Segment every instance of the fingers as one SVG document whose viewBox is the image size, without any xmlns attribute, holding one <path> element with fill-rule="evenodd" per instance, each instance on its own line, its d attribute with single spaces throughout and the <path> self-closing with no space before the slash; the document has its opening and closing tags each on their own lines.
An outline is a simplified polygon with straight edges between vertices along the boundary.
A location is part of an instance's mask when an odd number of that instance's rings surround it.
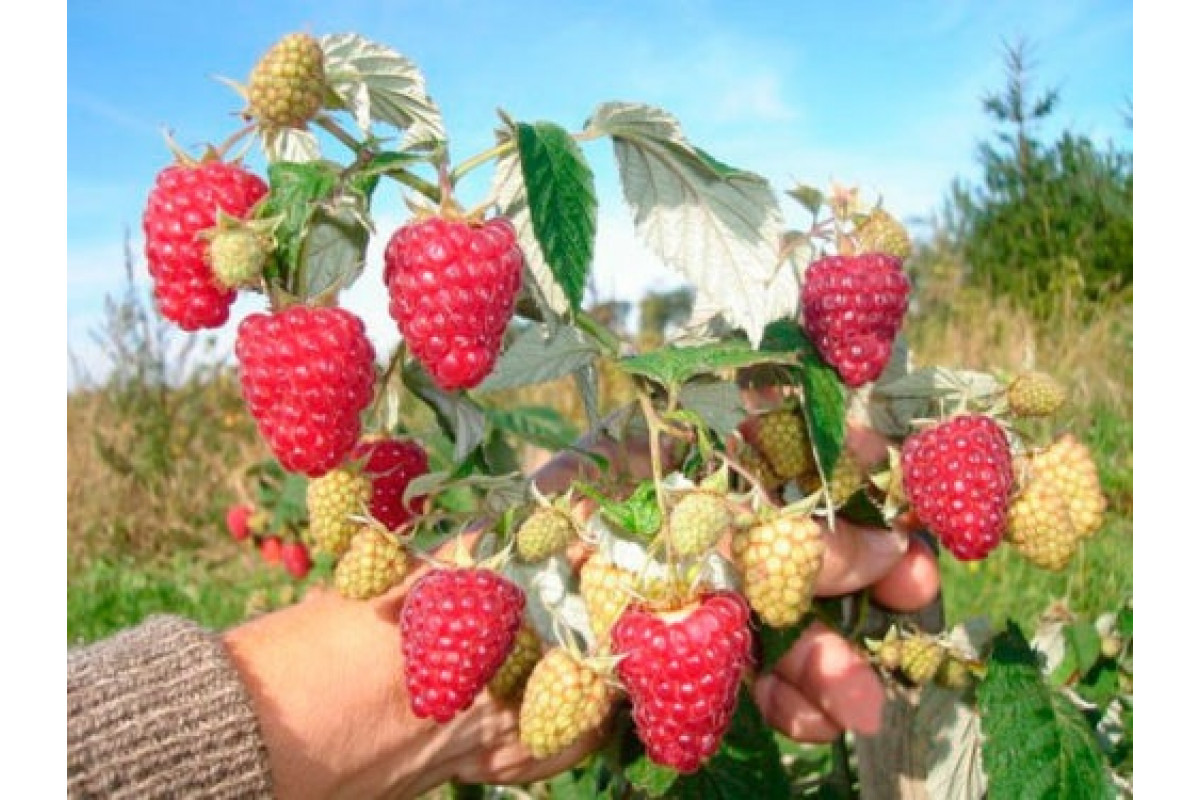
<svg viewBox="0 0 1200 800">
<path fill-rule="evenodd" d="M 791 738 L 803 741 L 827 741 L 843 729 L 866 735 L 877 733 L 880 727 L 885 696 L 881 682 L 867 661 L 846 640 L 820 623 L 808 627 L 790 650 L 777 662 L 772 673 L 761 677 L 755 687 L 755 697 L 768 721 Z"/>
<path fill-rule="evenodd" d="M 833 596 L 855 592 L 877 582 L 897 566 L 908 551 L 908 536 L 900 530 L 865 528 L 839 519 L 834 530 L 825 532 L 826 550 L 821 570 L 814 591 L 821 596 Z"/>
<path fill-rule="evenodd" d="M 920 537 L 910 535 L 908 548 L 897 564 L 871 587 L 872 598 L 880 604 L 902 613 L 919 611 L 935 600 L 940 590 L 940 578 L 936 554 Z"/>
</svg>

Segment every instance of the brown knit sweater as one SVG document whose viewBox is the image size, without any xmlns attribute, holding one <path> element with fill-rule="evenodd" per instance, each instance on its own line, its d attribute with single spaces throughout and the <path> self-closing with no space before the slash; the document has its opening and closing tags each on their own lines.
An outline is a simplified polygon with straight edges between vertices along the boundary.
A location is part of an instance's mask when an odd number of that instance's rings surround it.
<svg viewBox="0 0 1200 800">
<path fill-rule="evenodd" d="M 68 796 L 75 798 L 234 798 L 271 797 L 268 757 L 251 701 L 219 637 L 182 618 L 159 616 L 99 643 L 68 651 Z"/>
</svg>

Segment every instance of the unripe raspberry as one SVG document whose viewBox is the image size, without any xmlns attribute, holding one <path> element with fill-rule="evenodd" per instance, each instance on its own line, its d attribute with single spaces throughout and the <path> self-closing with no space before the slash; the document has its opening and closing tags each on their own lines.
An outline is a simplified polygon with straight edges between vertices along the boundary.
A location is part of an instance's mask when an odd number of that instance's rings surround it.
<svg viewBox="0 0 1200 800">
<path fill-rule="evenodd" d="M 568 514 L 555 508 L 540 508 L 521 524 L 515 537 L 517 554 L 525 562 L 535 562 L 543 560 L 565 549 L 574 536 L 575 530 L 573 521 Z"/>
<path fill-rule="evenodd" d="M 523 694 L 528 680 L 541 656 L 541 641 L 534 629 L 526 623 L 517 633 L 512 650 L 496 674 L 488 683 L 488 687 L 493 696 L 502 701 L 514 700 Z"/>
<path fill-rule="evenodd" d="M 966 663 L 952 655 L 947 655 L 938 670 L 934 678 L 935 682 L 949 689 L 956 690 L 966 689 L 973 683 L 974 679 L 970 669 Z"/>
<path fill-rule="evenodd" d="M 1064 434 L 1046 450 L 1033 456 L 1032 471 L 1052 484 L 1065 500 L 1077 537 L 1087 538 L 1093 535 L 1102 527 L 1107 501 L 1101 489 L 1098 470 L 1088 447 L 1070 434 Z"/>
<path fill-rule="evenodd" d="M 729 529 L 733 520 L 729 505 L 722 496 L 712 492 L 699 490 L 690 492 L 679 501 L 670 512 L 667 531 L 672 552 L 677 556 L 688 557 L 700 555 L 714 546 L 725 531 Z"/>
<path fill-rule="evenodd" d="M 349 547 L 351 539 L 362 528 L 362 522 L 350 518 L 365 515 L 371 491 L 370 483 L 366 476 L 349 469 L 339 468 L 309 482 L 306 492 L 306 499 L 311 533 L 318 548 L 336 558 L 342 556 Z"/>
<path fill-rule="evenodd" d="M 779 476 L 766 458 L 754 446 L 746 445 L 738 453 L 737 458 L 741 465 L 761 484 L 762 488 L 768 492 L 773 492 L 786 483 L 785 479 Z"/>
<path fill-rule="evenodd" d="M 566 749 L 586 733 L 601 725 L 614 705 L 616 694 L 599 671 L 563 648 L 551 649 L 538 663 L 529 679 L 519 716 L 519 732 L 521 740 L 536 758 L 547 758 Z"/>
<path fill-rule="evenodd" d="M 1039 417 L 1053 415 L 1064 405 L 1067 396 L 1065 388 L 1050 375 L 1039 372 L 1027 371 L 1019 374 L 1007 388 L 1007 397 L 1010 410 L 1018 417 Z"/>
<path fill-rule="evenodd" d="M 1005 539 L 1025 558 L 1037 567 L 1052 571 L 1060 571 L 1065 568 L 1077 549 L 1078 539 L 1069 512 L 1068 506 L 1054 484 L 1035 472 L 1025 488 L 1012 502 L 1009 508 Z"/>
<path fill-rule="evenodd" d="M 900 669 L 903 655 L 903 644 L 901 639 L 897 638 L 891 638 L 883 641 L 876 652 L 876 658 L 880 666 L 891 671 L 896 671 Z"/>
<path fill-rule="evenodd" d="M 766 413 L 759 418 L 754 443 L 770 464 L 778 476 L 785 480 L 796 479 L 801 482 L 809 480 L 818 473 L 805 421 L 801 412 L 797 410 L 780 409 Z"/>
<path fill-rule="evenodd" d="M 908 232 L 898 220 L 882 208 L 877 206 L 857 227 L 856 234 L 860 249 L 864 253 L 875 252 L 884 253 L 905 260 L 912 254 L 912 243 Z"/>
<path fill-rule="evenodd" d="M 768 626 L 783 627 L 797 623 L 810 607 L 816 578 L 823 562 L 825 544 L 819 526 L 809 517 L 782 517 L 734 532 L 732 543 L 733 563 L 741 576 L 746 599 Z"/>
<path fill-rule="evenodd" d="M 380 595 L 403 580 L 408 568 L 408 557 L 404 548 L 394 536 L 374 525 L 364 525 L 351 541 L 349 548 L 338 562 L 335 569 L 334 580 L 335 587 L 341 595 L 349 599 L 364 600 Z"/>
<path fill-rule="evenodd" d="M 275 227 L 273 221 L 261 225 L 255 222 L 245 223 L 222 216 L 216 228 L 209 231 L 205 237 L 209 242 L 208 257 L 215 281 L 223 288 L 234 289 L 256 285 L 261 277 L 265 266 L 274 249 L 274 240 L 269 231 Z"/>
<path fill-rule="evenodd" d="M 922 685 L 933 680 L 947 655 L 945 649 L 934 639 L 921 635 L 916 635 L 902 640 L 900 669 L 913 684 Z"/>
<path fill-rule="evenodd" d="M 597 642 L 604 646 L 608 641 L 612 626 L 623 611 L 629 604 L 633 595 L 636 578 L 634 574 L 615 565 L 603 556 L 593 555 L 585 562 L 580 571 L 580 592 L 588 613 L 589 623 Z"/>
<path fill-rule="evenodd" d="M 311 34 L 293 33 L 285 36 L 269 49 L 253 68 L 248 83 L 249 113 L 268 127 L 301 128 L 316 116 L 322 105 L 325 89 L 324 55 L 319 42 Z"/>
</svg>

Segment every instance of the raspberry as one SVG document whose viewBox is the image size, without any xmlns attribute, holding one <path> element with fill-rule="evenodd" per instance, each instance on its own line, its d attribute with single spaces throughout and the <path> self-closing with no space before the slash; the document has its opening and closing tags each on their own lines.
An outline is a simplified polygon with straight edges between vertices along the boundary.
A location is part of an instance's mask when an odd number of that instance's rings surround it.
<svg viewBox="0 0 1200 800">
<path fill-rule="evenodd" d="M 733 516 L 723 496 L 703 490 L 688 492 L 671 510 L 668 522 L 667 534 L 673 553 L 678 556 L 688 557 L 700 555 L 715 545 L 723 533 L 732 525 Z"/>
<path fill-rule="evenodd" d="M 254 513 L 254 507 L 244 503 L 231 506 L 227 511 L 225 520 L 227 529 L 234 540 L 241 541 L 247 539 L 250 535 L 249 519 Z"/>
<path fill-rule="evenodd" d="M 219 210 L 230 217 L 244 219 L 268 192 L 268 184 L 238 164 L 212 160 L 196 163 L 176 163 L 158 172 L 143 215 L 146 258 L 157 308 L 162 316 L 187 331 L 221 327 L 228 319 L 237 292 L 218 284 L 208 262 L 209 246 L 200 235 L 216 225 Z"/>
<path fill-rule="evenodd" d="M 734 532 L 731 549 L 734 565 L 741 576 L 746 599 L 768 626 L 781 627 L 795 624 L 810 607 L 816 579 L 824 559 L 825 543 L 818 525 L 810 518 L 781 517 Z"/>
<path fill-rule="evenodd" d="M 325 88 L 324 54 L 317 39 L 306 33 L 292 33 L 283 37 L 267 51 L 252 69 L 247 88 L 250 114 L 269 127 L 304 127 L 321 109 Z"/>
<path fill-rule="evenodd" d="M 568 514 L 553 508 L 540 508 L 521 524 L 515 536 L 517 555 L 526 562 L 537 562 L 565 549 L 573 537 L 575 531 L 573 522 Z"/>
<path fill-rule="evenodd" d="M 306 503 L 308 512 L 310 531 L 318 548 L 336 558 L 341 557 L 346 551 L 354 534 L 360 529 L 361 523 L 350 517 L 357 515 L 363 515 L 371 494 L 371 484 L 367 477 L 349 469 L 337 468 L 309 482 L 306 492 Z"/>
<path fill-rule="evenodd" d="M 883 668 L 894 671 L 899 670 L 901 663 L 903 652 L 903 643 L 901 639 L 897 638 L 887 638 L 879 646 L 875 654 L 878 664 Z"/>
<path fill-rule="evenodd" d="M 360 435 L 360 415 L 372 399 L 375 376 L 375 353 L 360 318 L 341 308 L 318 308 L 296 305 L 274 314 L 254 313 L 245 318 L 239 326 L 236 347 L 243 395 L 264 439 L 285 469 L 316 478 L 337 467 L 353 449 Z"/>
<path fill-rule="evenodd" d="M 1066 390 L 1052 376 L 1038 372 L 1024 372 L 1017 375 L 1007 389 L 1007 397 L 1010 409 L 1018 417 L 1036 417 L 1053 415 L 1062 407 L 1066 400 Z"/>
<path fill-rule="evenodd" d="M 216 284 L 223 288 L 235 289 L 254 285 L 259 279 L 267 262 L 275 247 L 273 231 L 277 225 L 277 220 L 255 220 L 247 222 L 219 214 L 216 226 L 203 233 L 202 237 L 209 243 L 209 262 Z"/>
<path fill-rule="evenodd" d="M 413 714 L 445 723 L 468 706 L 495 675 L 511 651 L 522 620 L 525 603 L 524 593 L 518 586 L 492 570 L 477 567 L 434 569 L 420 579 L 406 597 L 400 618 L 406 684 Z"/>
<path fill-rule="evenodd" d="M 626 610 L 612 628 L 613 653 L 622 657 L 617 666 L 618 675 L 630 695 L 637 732 L 652 761 L 684 773 L 696 771 L 716 750 L 731 720 L 736 703 L 742 670 L 751 662 L 751 638 L 748 607 L 740 595 L 721 590 L 702 596 L 697 604 L 660 615 L 637 605 Z"/>
<path fill-rule="evenodd" d="M 1014 480 L 1013 463 L 1004 430 L 991 417 L 964 413 L 910 436 L 903 444 L 901 456 L 903 488 L 919 519 L 960 561 L 981 560 L 999 544 L 1007 522 L 1007 511 Z"/>
<path fill-rule="evenodd" d="M 933 678 L 939 685 L 952 690 L 960 690 L 968 688 L 973 682 L 974 678 L 971 669 L 967 663 L 955 657 L 951 654 L 947 654 Z"/>
<path fill-rule="evenodd" d="M 334 574 L 335 587 L 341 595 L 350 599 L 363 600 L 378 596 L 403 580 L 407 570 L 408 558 L 404 547 L 390 534 L 373 525 L 364 525 L 354 536 L 347 551 L 338 562 Z"/>
<path fill-rule="evenodd" d="M 923 685 L 934 679 L 946 657 L 946 651 L 934 638 L 917 635 L 902 640 L 900 652 L 900 670 L 915 685 Z"/>
<path fill-rule="evenodd" d="M 281 561 L 286 570 L 296 579 L 304 579 L 312 568 L 312 563 L 308 549 L 304 542 L 290 541 L 283 544 L 281 550 Z"/>
<path fill-rule="evenodd" d="M 894 340 L 901 327 L 908 302 L 909 284 L 899 258 L 882 253 L 867 253 L 856 256 L 829 256 L 813 262 L 806 271 L 801 296 L 804 328 L 823 359 L 833 367 L 848 386 L 858 387 L 879 377 L 889 360 Z"/>
<path fill-rule="evenodd" d="M 512 700 L 522 696 L 529 678 L 541 656 L 541 641 L 533 628 L 526 623 L 518 632 L 511 652 L 495 675 L 488 683 L 488 689 L 496 698 L 502 701 Z"/>
<path fill-rule="evenodd" d="M 864 252 L 874 252 L 886 254 L 905 261 L 912 254 L 912 243 L 908 233 L 902 224 L 894 217 L 882 208 L 875 208 L 857 226 L 856 235 L 860 249 Z"/>
<path fill-rule="evenodd" d="M 1107 502 L 1100 485 L 1098 469 L 1087 446 L 1070 434 L 1063 434 L 1048 449 L 1036 455 L 1032 460 L 1032 470 L 1055 486 L 1057 492 L 1066 502 L 1076 536 L 1080 538 L 1087 538 L 1095 534 L 1102 526 Z"/>
<path fill-rule="evenodd" d="M 416 498 L 407 506 L 403 501 L 405 492 L 413 479 L 429 472 L 428 455 L 417 441 L 403 439 L 380 438 L 365 440 L 356 446 L 352 458 L 364 459 L 363 470 L 370 480 L 371 490 L 369 507 L 371 516 L 390 530 L 395 530 L 408 521 L 417 513 L 421 505 L 421 498 Z"/>
<path fill-rule="evenodd" d="M 1026 487 L 1011 503 L 1008 514 L 1008 523 L 1005 538 L 1024 558 L 1040 568 L 1059 572 L 1066 567 L 1077 548 L 1078 538 L 1065 500 L 1058 492 L 1055 484 L 1047 479 L 1045 475 L 1034 472 Z"/>
<path fill-rule="evenodd" d="M 777 409 L 757 417 L 754 422 L 747 424 L 744 430 L 751 442 L 765 457 L 778 477 L 783 481 L 794 479 L 805 482 L 816 478 L 818 474 L 806 423 L 801 412 L 796 409 Z"/>
<path fill-rule="evenodd" d="M 545 758 L 563 751 L 586 733 L 602 724 L 614 704 L 616 695 L 600 672 L 562 647 L 551 650 L 538 662 L 529 679 L 519 717 L 519 733 L 521 740 L 536 758 Z"/>
<path fill-rule="evenodd" d="M 612 626 L 628 605 L 633 594 L 636 577 L 632 572 L 620 568 L 604 557 L 593 554 L 580 569 L 580 592 L 588 613 L 589 624 L 598 643 L 603 646 L 608 642 Z"/>
<path fill-rule="evenodd" d="M 283 544 L 281 538 L 275 535 L 264 538 L 260 543 L 259 548 L 261 557 L 265 563 L 272 564 L 278 564 L 282 562 L 282 548 Z"/>
<path fill-rule="evenodd" d="M 479 224 L 434 217 L 401 226 L 392 236 L 385 251 L 385 280 L 390 296 L 389 311 L 413 354 L 428 370 L 437 384 L 445 390 L 468 389 L 478 385 L 492 371 L 503 342 L 503 335 L 512 316 L 516 295 L 521 285 L 523 257 L 510 221 L 499 217 Z"/>
</svg>

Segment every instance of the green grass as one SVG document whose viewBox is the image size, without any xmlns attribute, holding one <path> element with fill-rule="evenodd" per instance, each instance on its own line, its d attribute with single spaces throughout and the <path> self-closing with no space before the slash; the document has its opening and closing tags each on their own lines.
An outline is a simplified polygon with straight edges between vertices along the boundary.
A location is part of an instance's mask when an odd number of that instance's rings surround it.
<svg viewBox="0 0 1200 800">
<path fill-rule="evenodd" d="M 73 573 L 69 568 L 67 633 L 69 646 L 92 642 L 137 624 L 152 614 L 165 613 L 181 615 L 212 629 L 222 629 L 242 621 L 252 612 L 285 605 L 298 595 L 301 586 L 280 567 L 266 566 L 248 551 L 233 557 L 214 560 L 202 551 L 177 553 L 170 563 L 162 565 L 140 563 L 129 558 L 102 557 L 91 560 Z"/>
</svg>

